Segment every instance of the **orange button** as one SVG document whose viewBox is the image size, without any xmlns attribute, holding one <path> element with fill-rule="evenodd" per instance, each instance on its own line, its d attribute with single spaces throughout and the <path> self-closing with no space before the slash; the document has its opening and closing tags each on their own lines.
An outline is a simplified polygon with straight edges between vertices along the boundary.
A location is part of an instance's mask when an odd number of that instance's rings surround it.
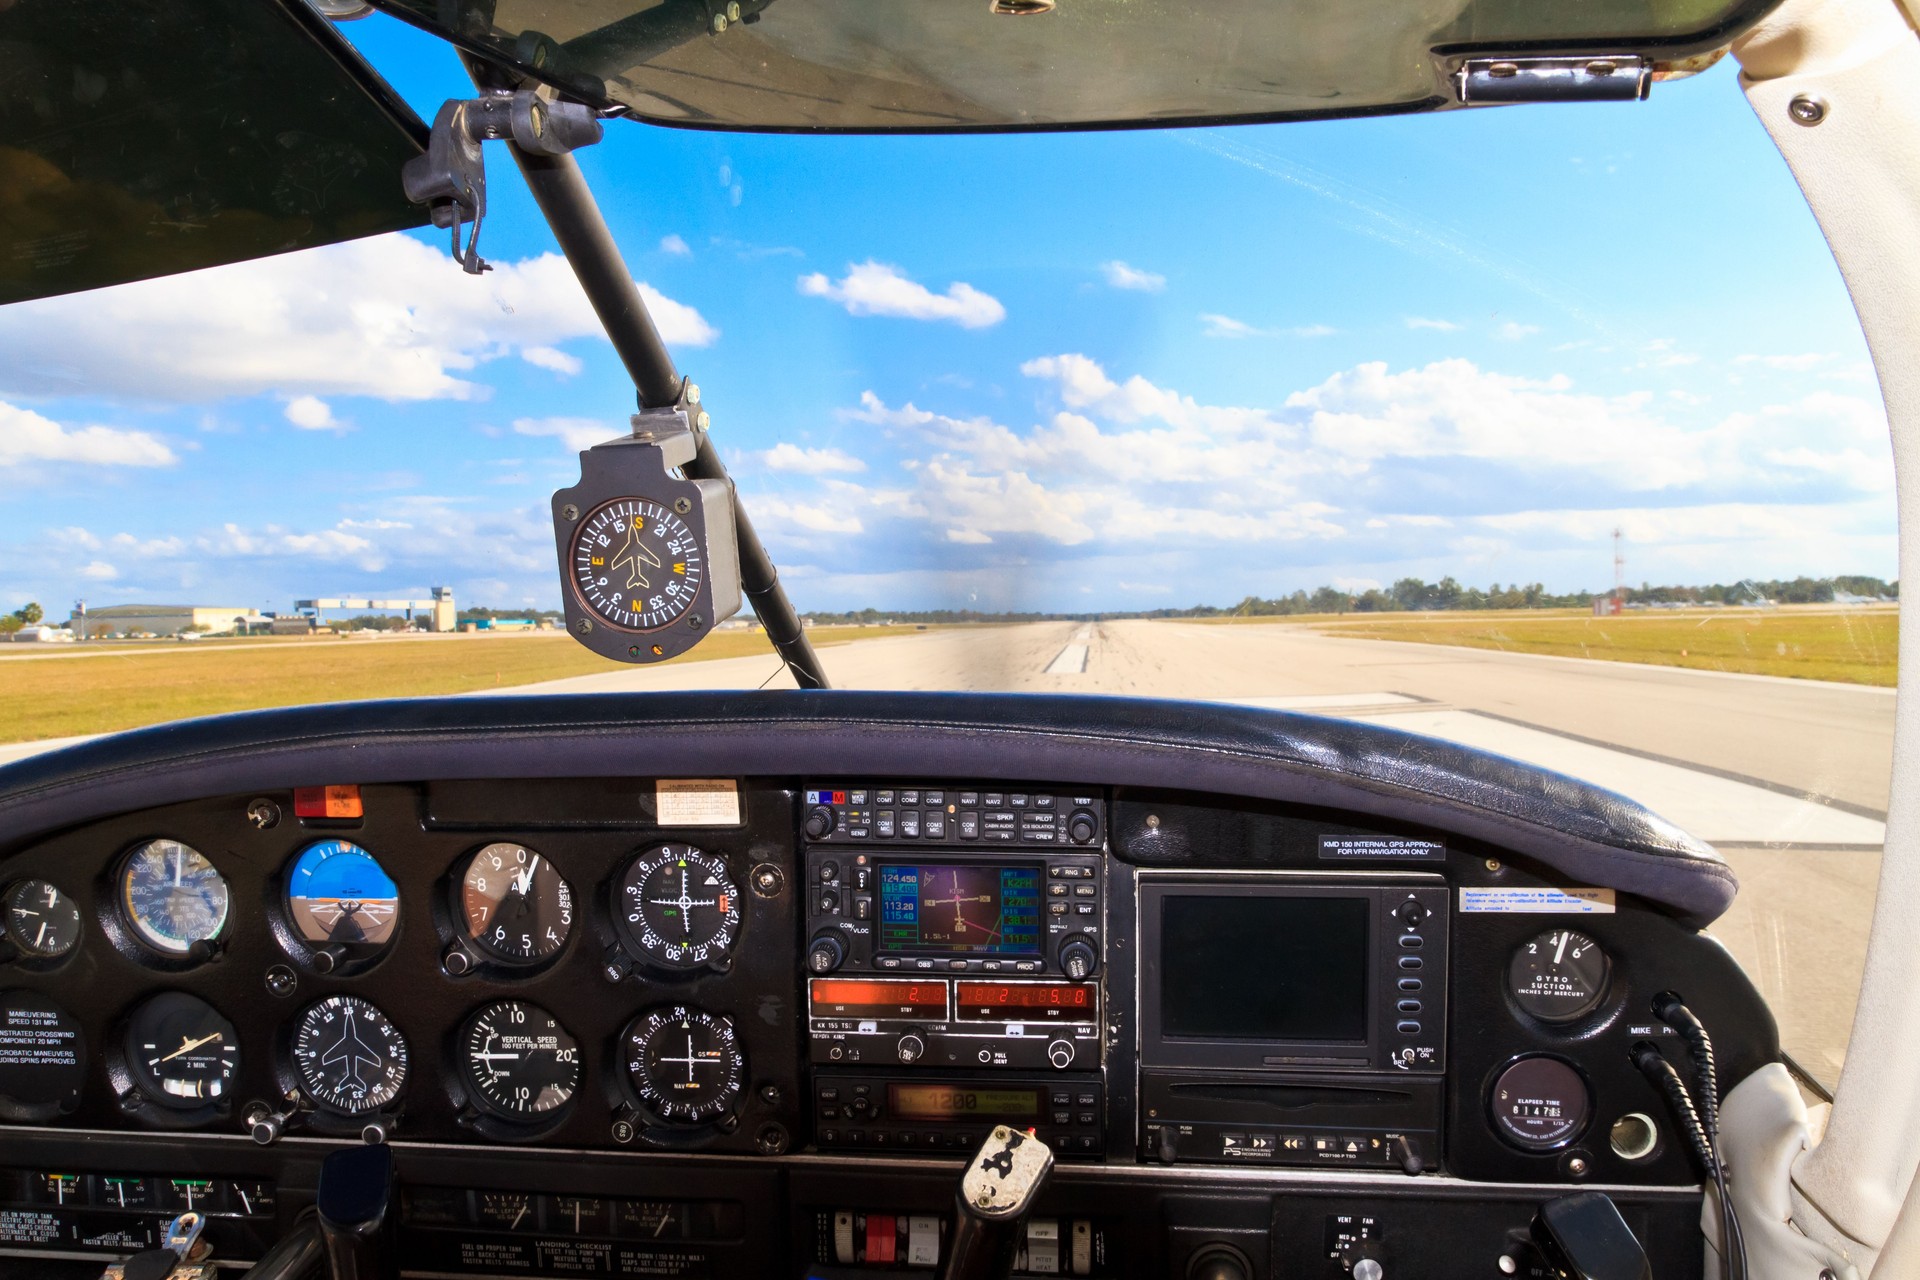
<svg viewBox="0 0 1920 1280">
<path fill-rule="evenodd" d="M 363 817 L 364 811 L 359 787 L 355 785 L 333 785 L 335 786 L 295 788 L 295 815 L 302 818 L 355 819 Z"/>
</svg>

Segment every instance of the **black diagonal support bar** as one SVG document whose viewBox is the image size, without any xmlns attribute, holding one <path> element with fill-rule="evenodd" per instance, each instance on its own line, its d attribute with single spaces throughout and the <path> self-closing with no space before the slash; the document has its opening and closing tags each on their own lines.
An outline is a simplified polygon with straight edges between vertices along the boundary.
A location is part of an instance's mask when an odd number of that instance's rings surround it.
<svg viewBox="0 0 1920 1280">
<path fill-rule="evenodd" d="M 537 155 L 509 142 L 512 154 L 553 232 L 634 383 L 642 410 L 671 406 L 680 400 L 683 381 L 655 326 L 576 162 L 570 155 Z M 803 690 L 829 687 L 825 672 L 741 503 L 735 503 L 742 590 L 785 664 Z M 702 429 L 697 454 L 681 471 L 688 479 L 731 481 L 721 458 Z"/>
</svg>

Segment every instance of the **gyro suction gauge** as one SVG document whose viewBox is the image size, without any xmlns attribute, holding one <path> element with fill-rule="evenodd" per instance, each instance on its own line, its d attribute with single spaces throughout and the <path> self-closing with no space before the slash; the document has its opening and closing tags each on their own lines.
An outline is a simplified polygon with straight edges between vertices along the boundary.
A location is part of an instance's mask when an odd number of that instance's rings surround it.
<svg viewBox="0 0 1920 1280">
<path fill-rule="evenodd" d="M 566 622 L 575 639 L 602 656 L 630 663 L 655 663 L 684 653 L 740 607 L 741 591 L 732 488 L 725 480 L 686 480 L 670 473 L 694 460 L 699 443 L 681 408 L 636 414 L 634 435 L 582 451 L 580 482 L 553 495 L 553 514 Z"/>
</svg>

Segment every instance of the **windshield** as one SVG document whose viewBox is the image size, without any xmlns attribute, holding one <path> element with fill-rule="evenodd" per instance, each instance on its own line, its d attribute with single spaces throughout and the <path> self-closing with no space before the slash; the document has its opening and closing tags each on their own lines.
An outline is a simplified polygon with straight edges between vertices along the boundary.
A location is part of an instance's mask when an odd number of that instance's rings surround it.
<svg viewBox="0 0 1920 1280">
<path fill-rule="evenodd" d="M 1624 792 L 1723 850 L 1743 881 L 1738 905 L 1714 926 L 1773 1002 L 1789 1050 L 1829 1080 L 1842 1062 L 1884 830 L 1896 667 L 1894 504 L 1884 416 L 1859 329 L 1826 246 L 1725 65 L 1654 89 L 1651 101 L 1213 130 L 943 138 L 729 136 L 619 122 L 580 158 L 678 363 L 700 383 L 718 447 L 837 687 L 1064 691 L 1222 700 L 1386 724 L 1514 756 Z M 630 668 L 599 659 L 562 633 L 549 495 L 579 479 L 578 451 L 627 431 L 633 389 L 510 164 L 496 161 L 481 248 L 495 269 L 475 278 L 448 260 L 444 231 L 392 235 L 0 310 L 0 467 L 9 478 L 0 537 L 0 738 L 13 756 L 96 733 L 247 707 L 409 694 L 780 687 L 791 683 L 745 612 L 678 662 Z M 423 117 L 470 88 L 447 47 L 383 16 L 342 28 Z"/>
</svg>

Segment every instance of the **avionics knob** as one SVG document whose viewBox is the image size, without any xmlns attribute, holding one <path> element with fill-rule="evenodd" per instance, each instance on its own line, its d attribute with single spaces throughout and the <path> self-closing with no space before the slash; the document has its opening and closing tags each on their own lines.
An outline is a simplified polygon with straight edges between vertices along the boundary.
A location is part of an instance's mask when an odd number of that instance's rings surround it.
<svg viewBox="0 0 1920 1280">
<path fill-rule="evenodd" d="M 1055 1039 L 1047 1047 L 1047 1058 L 1055 1069 L 1064 1069 L 1072 1063 L 1076 1050 L 1071 1042 L 1063 1039 Z"/>
<path fill-rule="evenodd" d="M 827 933 L 817 936 L 813 941 L 808 952 L 807 963 L 809 971 L 816 975 L 826 975 L 838 968 L 845 958 L 845 949 L 841 940 L 836 934 Z"/>
<path fill-rule="evenodd" d="M 832 832 L 835 826 L 835 813 L 829 806 L 816 806 L 808 812 L 804 825 L 805 834 L 811 839 L 822 839 Z"/>
<path fill-rule="evenodd" d="M 923 1057 L 927 1047 L 922 1037 L 916 1033 L 910 1032 L 901 1036 L 896 1045 L 897 1055 L 902 1063 L 912 1063 Z"/>
<path fill-rule="evenodd" d="M 1058 951 L 1058 961 L 1062 970 L 1068 978 L 1083 979 L 1091 975 L 1098 966 L 1098 951 L 1084 935 L 1076 935 L 1063 942 Z"/>
<path fill-rule="evenodd" d="M 1098 830 L 1097 821 L 1091 812 L 1084 810 L 1077 810 L 1069 816 L 1067 830 L 1070 839 L 1077 844 L 1088 844 L 1093 840 Z"/>
</svg>

